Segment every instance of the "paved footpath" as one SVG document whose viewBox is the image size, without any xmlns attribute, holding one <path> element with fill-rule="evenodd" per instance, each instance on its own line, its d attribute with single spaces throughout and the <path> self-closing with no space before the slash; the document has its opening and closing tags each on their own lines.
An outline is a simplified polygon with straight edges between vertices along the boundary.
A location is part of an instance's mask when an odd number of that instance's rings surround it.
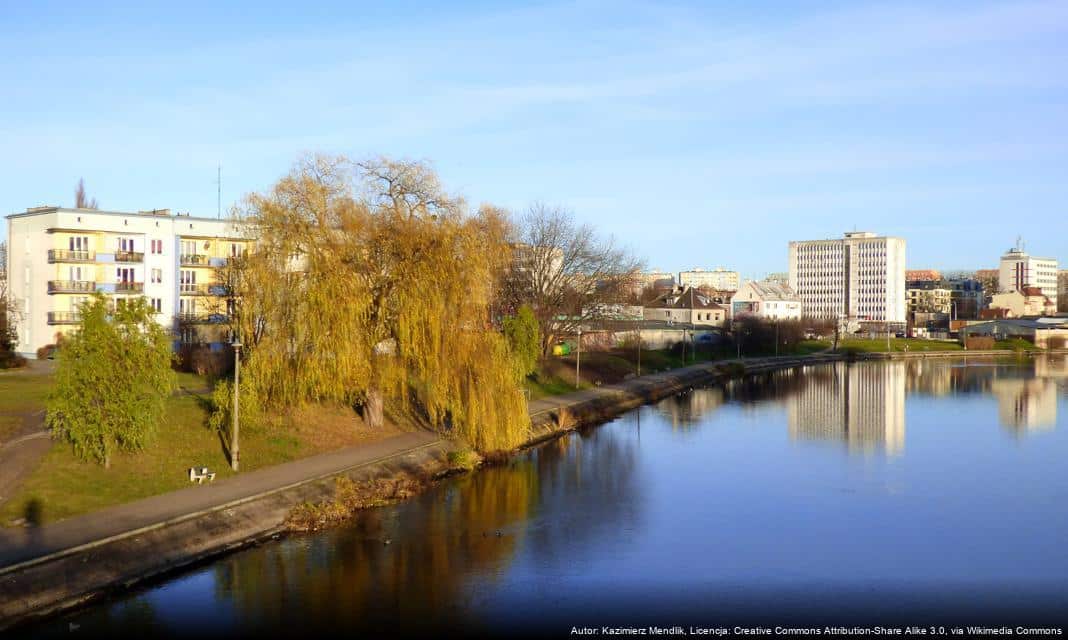
<svg viewBox="0 0 1068 640">
<path fill-rule="evenodd" d="M 0 528 L 0 574 L 28 561 L 83 546 L 253 497 L 333 475 L 343 471 L 397 456 L 441 442 L 439 435 L 428 432 L 414 432 L 403 434 L 372 443 L 347 448 L 245 473 L 206 485 L 199 485 L 78 516 L 40 527 Z M 627 390 L 648 386 L 691 370 L 705 369 L 733 361 L 712 361 L 628 380 L 621 383 L 588 389 L 532 401 L 528 409 L 533 420 L 544 420 L 552 410 L 598 398 L 608 398 Z M 775 359 L 742 359 L 750 366 Z"/>
</svg>

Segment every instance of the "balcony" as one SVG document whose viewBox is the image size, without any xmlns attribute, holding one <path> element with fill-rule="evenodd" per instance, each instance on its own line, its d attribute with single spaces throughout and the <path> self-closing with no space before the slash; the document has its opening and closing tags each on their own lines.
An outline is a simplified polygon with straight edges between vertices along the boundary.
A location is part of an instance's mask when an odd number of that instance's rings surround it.
<svg viewBox="0 0 1068 640">
<path fill-rule="evenodd" d="M 115 293 L 134 294 L 138 294 L 143 293 L 144 287 L 144 282 L 133 282 L 124 281 L 115 283 Z"/>
<path fill-rule="evenodd" d="M 48 294 L 61 293 L 93 293 L 96 289 L 96 283 L 92 281 L 53 280 L 48 282 Z"/>
<path fill-rule="evenodd" d="M 210 261 L 209 256 L 200 254 L 180 254 L 180 266 L 210 266 Z"/>
<path fill-rule="evenodd" d="M 93 252 L 85 251 L 75 251 L 59 249 L 52 249 L 47 252 L 48 263 L 64 262 L 68 263 L 72 262 L 77 263 L 94 262 L 95 256 Z"/>
<path fill-rule="evenodd" d="M 180 283 L 179 295 L 192 296 L 224 296 L 228 295 L 228 288 L 226 285 L 213 283 Z"/>
<path fill-rule="evenodd" d="M 68 311 L 47 312 L 47 324 L 52 325 L 63 325 L 78 324 L 80 321 L 80 313 Z"/>
<path fill-rule="evenodd" d="M 144 259 L 144 252 L 122 251 L 117 251 L 115 254 L 115 263 L 141 263 Z"/>
</svg>

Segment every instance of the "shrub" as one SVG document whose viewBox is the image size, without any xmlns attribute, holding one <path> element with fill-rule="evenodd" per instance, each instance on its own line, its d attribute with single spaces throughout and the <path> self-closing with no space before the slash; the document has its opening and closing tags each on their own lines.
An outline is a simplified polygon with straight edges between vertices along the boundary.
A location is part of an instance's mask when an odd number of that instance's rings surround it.
<svg viewBox="0 0 1068 640">
<path fill-rule="evenodd" d="M 993 337 L 987 336 L 968 336 L 965 340 L 965 348 L 969 350 L 987 350 L 994 349 L 995 345 L 995 341 Z"/>
</svg>

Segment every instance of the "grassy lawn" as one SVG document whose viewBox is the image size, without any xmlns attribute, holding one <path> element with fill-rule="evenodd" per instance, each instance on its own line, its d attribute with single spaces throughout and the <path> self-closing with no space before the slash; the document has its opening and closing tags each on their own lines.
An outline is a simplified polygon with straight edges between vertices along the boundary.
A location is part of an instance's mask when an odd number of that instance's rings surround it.
<svg viewBox="0 0 1068 640">
<path fill-rule="evenodd" d="M 958 343 L 909 338 L 890 338 L 890 351 L 898 352 L 935 351 L 958 351 L 963 350 L 963 346 Z M 839 341 L 839 351 L 850 351 L 863 353 L 878 352 L 887 352 L 887 342 L 886 338 L 867 339 L 847 338 Z"/>
<path fill-rule="evenodd" d="M 35 500 L 41 506 L 42 521 L 47 522 L 189 486 L 188 469 L 193 466 L 205 466 L 218 473 L 217 480 L 233 475 L 219 436 L 207 428 L 210 395 L 208 380 L 191 374 L 179 374 L 179 383 L 183 390 L 168 399 L 165 423 L 145 451 L 117 453 L 107 471 L 99 464 L 78 460 L 67 443 L 57 442 L 12 498 L 0 507 L 0 525 L 7 526 L 25 514 L 28 505 Z M 346 446 L 383 438 L 400 432 L 400 428 L 388 426 L 374 432 L 368 431 L 354 412 L 347 408 L 317 407 L 293 412 L 274 426 L 241 425 L 241 471 L 249 471 Z M 0 406 L 43 407 L 43 399 L 50 382 L 39 380 L 25 385 L 38 393 L 36 403 L 14 397 L 6 388 L 0 399 Z"/>
<path fill-rule="evenodd" d="M 22 427 L 24 414 L 39 411 L 44 407 L 45 399 L 52 384 L 51 374 L 24 371 L 11 371 L 0 374 L 0 442 L 5 441 Z"/>
</svg>

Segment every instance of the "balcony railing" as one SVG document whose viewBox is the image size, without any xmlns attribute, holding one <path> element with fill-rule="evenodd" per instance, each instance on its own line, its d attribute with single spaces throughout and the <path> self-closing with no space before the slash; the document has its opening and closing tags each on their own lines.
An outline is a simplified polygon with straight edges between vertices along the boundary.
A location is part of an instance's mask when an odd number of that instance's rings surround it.
<svg viewBox="0 0 1068 640">
<path fill-rule="evenodd" d="M 200 254 L 180 254 L 180 262 L 181 266 L 209 266 L 210 261 L 209 256 Z"/>
<path fill-rule="evenodd" d="M 117 251 L 115 254 L 115 262 L 126 263 L 139 263 L 144 261 L 144 252 L 124 251 Z"/>
<path fill-rule="evenodd" d="M 48 293 L 90 293 L 96 291 L 96 283 L 92 281 L 53 280 L 48 282 Z"/>
<path fill-rule="evenodd" d="M 77 324 L 80 322 L 80 313 L 69 311 L 56 311 L 47 313 L 47 323 L 50 325 Z"/>
<path fill-rule="evenodd" d="M 142 293 L 144 289 L 144 282 L 135 282 L 123 281 L 116 283 L 115 288 L 116 293 Z"/>
<path fill-rule="evenodd" d="M 48 263 L 63 262 L 92 262 L 96 259 L 93 252 L 85 251 L 76 251 L 57 249 L 52 249 L 47 252 Z"/>
<path fill-rule="evenodd" d="M 215 296 L 224 296 L 228 295 L 228 288 L 226 285 L 213 283 L 180 283 L 180 295 Z"/>
<path fill-rule="evenodd" d="M 229 316 L 219 313 L 207 313 L 181 312 L 176 316 L 180 324 L 221 324 L 229 321 Z"/>
</svg>

